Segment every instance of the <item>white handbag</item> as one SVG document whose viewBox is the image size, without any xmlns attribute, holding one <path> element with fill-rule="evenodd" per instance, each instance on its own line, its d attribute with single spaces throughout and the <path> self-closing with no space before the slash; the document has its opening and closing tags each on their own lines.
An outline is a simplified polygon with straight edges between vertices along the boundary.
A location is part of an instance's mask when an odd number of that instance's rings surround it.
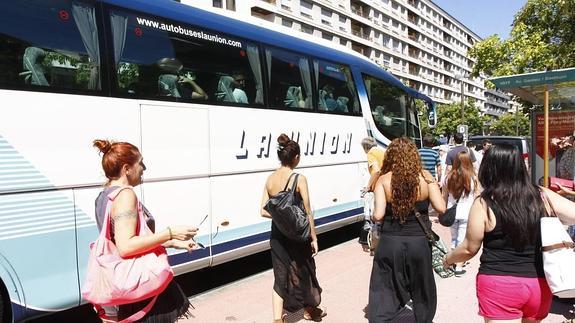
<svg viewBox="0 0 575 323">
<path fill-rule="evenodd" d="M 545 195 L 545 201 L 550 207 L 552 214 L 540 219 L 540 224 L 542 247 L 543 266 L 547 282 L 553 294 L 561 298 L 571 298 L 575 297 L 575 245 L 573 241 L 558 218 L 547 196 Z"/>
</svg>

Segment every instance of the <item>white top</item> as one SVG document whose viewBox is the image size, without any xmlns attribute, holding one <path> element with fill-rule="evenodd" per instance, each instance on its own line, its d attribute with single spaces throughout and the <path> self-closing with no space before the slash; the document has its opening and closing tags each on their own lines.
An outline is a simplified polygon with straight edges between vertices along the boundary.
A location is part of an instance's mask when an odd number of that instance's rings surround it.
<svg viewBox="0 0 575 323">
<path fill-rule="evenodd" d="M 242 89 L 236 88 L 233 91 L 233 95 L 236 102 L 239 103 L 243 103 L 247 104 L 248 102 L 247 96 L 245 92 Z"/>
<path fill-rule="evenodd" d="M 484 156 L 484 151 L 482 150 L 478 152 L 476 152 L 475 157 L 476 157 L 477 169 L 481 164 L 482 160 Z M 477 170 L 478 172 L 478 168 Z"/>
<path fill-rule="evenodd" d="M 475 187 L 473 179 L 471 182 L 471 190 L 468 196 L 463 195 L 460 199 L 457 205 L 456 216 L 456 220 L 467 220 L 468 218 L 471 207 L 475 198 Z M 450 192 L 448 195 L 447 208 L 449 208 L 454 205 L 457 201 Z M 447 178 L 446 180 L 444 188 L 447 189 Z"/>
</svg>

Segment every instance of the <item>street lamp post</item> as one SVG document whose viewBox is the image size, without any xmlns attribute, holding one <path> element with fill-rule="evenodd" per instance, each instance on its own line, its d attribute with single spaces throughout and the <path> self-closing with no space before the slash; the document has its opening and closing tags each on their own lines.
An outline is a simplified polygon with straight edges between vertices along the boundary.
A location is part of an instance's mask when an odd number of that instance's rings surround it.
<svg viewBox="0 0 575 323">
<path fill-rule="evenodd" d="M 461 113 L 462 123 L 460 124 L 465 124 L 464 105 L 465 107 L 464 92 L 464 86 L 463 77 L 462 75 L 460 79 L 461 81 Z"/>
<path fill-rule="evenodd" d="M 455 75 L 455 78 L 461 82 L 461 94 L 460 92 L 461 98 L 461 124 L 465 124 L 465 117 L 464 113 L 465 108 L 464 89 L 464 83 L 463 78 L 464 80 L 464 75 L 463 73 L 459 74 L 459 73 Z"/>
<path fill-rule="evenodd" d="M 519 110 L 517 106 L 516 108 L 515 115 L 516 131 L 516 136 L 519 136 Z"/>
</svg>

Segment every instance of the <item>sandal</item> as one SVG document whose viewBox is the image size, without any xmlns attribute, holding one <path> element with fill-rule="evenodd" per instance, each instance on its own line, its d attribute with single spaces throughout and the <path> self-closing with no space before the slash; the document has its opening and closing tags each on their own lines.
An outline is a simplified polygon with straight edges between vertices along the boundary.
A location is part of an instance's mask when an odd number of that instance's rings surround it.
<svg viewBox="0 0 575 323">
<path fill-rule="evenodd" d="M 283 315 L 282 313 L 281 319 L 273 320 L 273 323 L 284 323 L 287 316 L 288 315 L 284 313 Z"/>
<path fill-rule="evenodd" d="M 325 307 L 317 306 L 319 307 L 315 307 L 311 308 L 311 313 L 307 310 L 310 308 L 306 308 L 304 311 L 303 317 L 305 320 L 318 322 L 323 320 L 321 319 L 326 316 L 327 312 Z"/>
</svg>

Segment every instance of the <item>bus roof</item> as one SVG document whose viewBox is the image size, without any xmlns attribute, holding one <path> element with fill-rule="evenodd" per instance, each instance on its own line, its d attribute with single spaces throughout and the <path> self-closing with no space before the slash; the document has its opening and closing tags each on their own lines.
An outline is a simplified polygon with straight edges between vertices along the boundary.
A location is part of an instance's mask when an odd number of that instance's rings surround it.
<svg viewBox="0 0 575 323">
<path fill-rule="evenodd" d="M 393 85 L 401 88 L 416 98 L 431 102 L 430 98 L 405 85 L 392 75 L 364 56 L 340 45 L 334 46 L 334 44 L 323 39 L 298 37 L 287 34 L 273 24 L 262 26 L 264 24 L 251 18 L 245 21 L 236 19 L 223 14 L 210 11 L 179 3 L 171 0 L 159 0 L 155 1 L 139 0 L 103 0 L 103 2 L 121 7 L 159 16 L 199 26 L 204 26 L 208 28 L 250 40 L 256 40 L 265 44 L 289 49 L 338 62 L 344 62 L 350 65 L 359 66 L 362 72 L 381 78 Z M 194 21 L 189 21 L 190 16 L 194 17 Z"/>
</svg>

